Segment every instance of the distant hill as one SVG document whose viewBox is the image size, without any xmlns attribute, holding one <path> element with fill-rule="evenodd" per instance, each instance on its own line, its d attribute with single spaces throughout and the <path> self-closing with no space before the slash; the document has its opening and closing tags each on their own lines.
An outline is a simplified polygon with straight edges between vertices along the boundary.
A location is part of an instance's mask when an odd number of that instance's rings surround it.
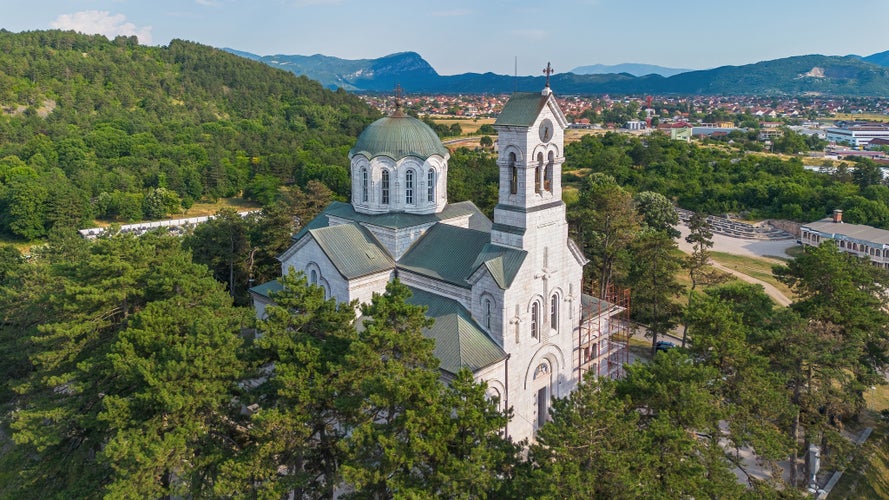
<svg viewBox="0 0 889 500">
<path fill-rule="evenodd" d="M 889 51 L 886 51 L 874 54 L 864 57 L 861 59 L 870 63 L 889 67 Z"/>
<path fill-rule="evenodd" d="M 626 73 L 637 77 L 652 74 L 668 77 L 693 70 L 689 69 L 671 68 L 655 65 L 636 63 L 622 63 L 624 64 L 610 65 L 596 64 L 574 68 L 571 72 L 578 75 Z"/>
<path fill-rule="evenodd" d="M 889 95 L 889 68 L 866 60 L 880 61 L 880 53 L 867 58 L 814 55 L 798 56 L 740 66 L 725 66 L 706 70 L 688 71 L 665 77 L 653 72 L 638 77 L 628 71 L 600 74 L 559 73 L 551 77 L 552 87 L 562 94 L 599 94 L 604 93 L 627 94 L 653 93 L 691 95 L 791 95 L 882 96 Z M 544 77 L 470 73 L 440 76 L 417 52 L 403 52 L 376 59 L 348 60 L 321 55 L 307 56 L 285 55 L 261 56 L 225 49 L 246 57 L 317 80 L 327 87 L 363 92 L 388 92 L 398 83 L 409 92 L 441 93 L 502 93 L 539 90 L 544 84 Z"/>
<path fill-rule="evenodd" d="M 329 88 L 341 88 L 352 91 L 386 88 L 391 89 L 397 83 L 407 87 L 413 87 L 412 83 L 421 82 L 439 77 L 436 71 L 418 54 L 414 52 L 396 53 L 376 59 L 349 60 L 318 54 L 309 56 L 295 55 L 279 55 L 261 56 L 228 48 L 226 51 L 310 78 Z"/>
</svg>

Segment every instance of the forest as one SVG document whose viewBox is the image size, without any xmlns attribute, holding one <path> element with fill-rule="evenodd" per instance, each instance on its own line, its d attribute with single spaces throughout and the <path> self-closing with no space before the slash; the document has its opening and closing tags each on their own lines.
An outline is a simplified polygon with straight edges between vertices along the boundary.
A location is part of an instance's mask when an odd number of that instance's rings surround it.
<svg viewBox="0 0 889 500">
<path fill-rule="evenodd" d="M 27 255 L 0 243 L 0 498 L 142 497 L 358 498 L 802 498 L 803 477 L 795 468 L 790 481 L 755 478 L 738 458 L 740 449 L 754 449 L 767 468 L 801 457 L 808 443 L 822 446 L 824 467 L 845 468 L 851 445 L 842 432 L 860 413 L 869 387 L 884 382 L 889 338 L 885 273 L 826 244 L 775 268 L 774 274 L 796 294 L 791 308 L 777 308 L 758 286 L 726 281 L 709 267 L 711 237 L 702 214 L 727 212 L 810 221 L 842 207 L 848 220 L 885 227 L 888 196 L 878 168 L 867 162 L 828 173 L 806 171 L 800 160 L 749 154 L 722 144 L 689 145 L 655 134 L 644 139 L 608 134 L 568 145 L 565 180 L 573 191 L 567 211 L 572 235 L 588 257 L 587 278 L 603 298 L 610 284 L 633 289 L 634 319 L 651 327 L 652 362 L 632 364 L 621 381 L 586 379 L 572 396 L 556 401 L 534 444 L 512 442 L 502 433 L 510 417 L 465 370 L 445 385 L 429 340 L 422 337 L 429 320 L 397 280 L 361 310 L 367 319 L 358 329 L 351 304 L 337 304 L 299 274 L 287 274 L 266 319 L 255 319 L 246 289 L 280 275 L 279 256 L 294 233 L 330 202 L 349 195 L 346 153 L 360 130 L 379 115 L 351 95 L 192 42 L 174 41 L 167 47 L 142 47 L 126 36 L 113 40 L 64 32 L 0 33 L 0 231 L 19 240 L 36 240 Z M 159 232 L 84 240 L 73 230 L 90 220 L 125 221 L 175 213 L 197 200 L 240 194 L 262 203 L 262 210 L 245 218 L 228 209 L 182 237 Z M 489 215 L 497 201 L 498 168 L 489 152 L 458 149 L 451 154 L 448 195 L 451 201 L 470 199 Z M 694 252 L 686 257 L 676 249 L 675 204 L 699 212 L 689 223 Z M 684 346 L 656 354 L 659 333 L 681 327 Z"/>
<path fill-rule="evenodd" d="M 27 261 L 12 247 L 0 245 L 0 431 L 0 498 L 138 497 L 329 498 L 338 493 L 348 498 L 802 498 L 802 493 L 779 479 L 737 478 L 748 471 L 738 452 L 753 447 L 768 470 L 778 471 L 778 461 L 800 456 L 806 443 L 822 445 L 824 467 L 846 467 L 851 445 L 841 432 L 863 407 L 866 388 L 883 380 L 889 320 L 881 292 L 889 283 L 884 273 L 827 244 L 775 270 L 799 297 L 791 308 L 776 308 L 760 287 L 736 282 L 703 286 L 681 315 L 688 328 L 688 344 L 627 367 L 626 377 L 616 380 L 587 378 L 570 397 L 556 401 L 534 444 L 512 442 L 502 432 L 510 417 L 465 370 L 445 385 L 424 328 L 430 325 L 423 308 L 407 303 L 410 291 L 396 280 L 361 310 L 367 320 L 357 329 L 351 304 L 339 305 L 299 274 L 286 275 L 265 320 L 256 321 L 251 308 L 235 306 L 232 295 L 207 266 L 193 261 L 189 240 L 158 232 L 85 240 L 74 234 L 56 234 Z M 664 240 L 664 232 L 648 227 L 649 241 Z M 229 223 L 220 218 L 206 224 L 223 228 Z M 597 189 L 613 190 L 606 178 Z M 790 483 L 802 485 L 800 473 Z"/>
<path fill-rule="evenodd" d="M 59 31 L 0 33 L 0 232 L 26 240 L 45 237 L 54 226 L 91 227 L 93 219 L 124 222 L 161 218 L 184 211 L 197 200 L 236 196 L 260 197 L 272 187 L 296 185 L 304 188 L 310 180 L 320 180 L 340 196 L 347 196 L 349 184 L 347 153 L 358 133 L 380 114 L 345 91 L 329 92 L 316 82 L 200 44 L 175 39 L 167 47 L 141 47 L 133 37 L 106 38 Z"/>
</svg>

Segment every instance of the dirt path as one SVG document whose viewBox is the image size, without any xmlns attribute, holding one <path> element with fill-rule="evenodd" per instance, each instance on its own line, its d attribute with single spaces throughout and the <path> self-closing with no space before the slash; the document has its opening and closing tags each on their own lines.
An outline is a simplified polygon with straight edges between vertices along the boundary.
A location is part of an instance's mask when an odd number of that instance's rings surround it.
<svg viewBox="0 0 889 500">
<path fill-rule="evenodd" d="M 714 245 L 712 250 L 736 255 L 752 257 L 786 257 L 785 250 L 796 245 L 795 241 L 791 239 L 783 240 L 751 240 L 726 236 L 714 233 L 713 239 Z M 746 282 L 761 285 L 767 294 L 777 303 L 782 306 L 788 306 L 792 301 L 773 285 L 712 261 L 712 266 L 721 271 L 729 273 Z M 688 227 L 681 223 L 678 228 L 682 234 L 678 240 L 678 246 L 683 252 L 691 253 L 692 249 L 690 244 L 684 240 L 689 233 Z"/>
<path fill-rule="evenodd" d="M 711 265 L 715 268 L 727 273 L 731 274 L 748 283 L 757 284 L 763 286 L 766 294 L 770 297 L 778 304 L 785 307 L 791 304 L 792 300 L 785 295 L 773 285 L 735 270 L 711 260 Z"/>
</svg>

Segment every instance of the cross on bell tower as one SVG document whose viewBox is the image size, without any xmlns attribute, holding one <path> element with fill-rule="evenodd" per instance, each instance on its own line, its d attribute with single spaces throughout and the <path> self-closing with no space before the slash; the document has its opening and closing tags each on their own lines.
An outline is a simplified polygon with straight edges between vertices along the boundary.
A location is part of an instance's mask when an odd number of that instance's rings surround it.
<svg viewBox="0 0 889 500">
<path fill-rule="evenodd" d="M 548 88 L 550 87 L 550 77 L 554 72 L 554 71 L 551 66 L 550 62 L 548 62 L 546 67 L 543 71 L 543 72 L 546 76 L 546 82 L 545 87 Z"/>
<path fill-rule="evenodd" d="M 401 98 L 403 95 L 403 89 L 400 84 L 396 84 L 394 89 L 395 97 L 395 111 L 392 116 L 403 116 L 402 107 L 402 103 Z"/>
</svg>

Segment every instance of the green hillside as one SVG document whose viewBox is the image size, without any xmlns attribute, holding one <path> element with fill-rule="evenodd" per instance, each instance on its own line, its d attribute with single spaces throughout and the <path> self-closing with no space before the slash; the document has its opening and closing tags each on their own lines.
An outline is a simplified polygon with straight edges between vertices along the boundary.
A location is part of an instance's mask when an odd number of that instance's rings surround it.
<svg viewBox="0 0 889 500">
<path fill-rule="evenodd" d="M 811 94 L 861 96 L 871 96 L 886 95 L 889 90 L 889 68 L 865 62 L 858 58 L 816 55 L 807 55 L 767 61 L 741 66 L 726 66 L 709 70 L 683 73 L 658 82 L 648 90 L 655 91 L 708 95 L 719 94 L 772 95 L 778 94 L 795 95 Z"/>
<path fill-rule="evenodd" d="M 133 36 L 113 39 L 60 31 L 10 32 L 0 29 L 0 232 L 28 239 L 43 237 L 54 225 L 80 226 L 95 218 L 124 221 L 166 216 L 198 200 L 237 195 L 252 184 L 294 183 L 300 185 L 317 178 L 342 195 L 348 192 L 347 152 L 356 135 L 379 114 L 350 93 L 325 90 L 317 82 L 197 43 L 175 40 L 165 47 L 139 46 Z"/>
</svg>

